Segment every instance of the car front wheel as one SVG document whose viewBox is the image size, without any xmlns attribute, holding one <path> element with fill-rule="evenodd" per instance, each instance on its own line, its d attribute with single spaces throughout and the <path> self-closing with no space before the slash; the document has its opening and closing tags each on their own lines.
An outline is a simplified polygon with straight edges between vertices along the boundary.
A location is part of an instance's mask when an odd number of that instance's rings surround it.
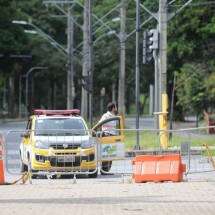
<svg viewBox="0 0 215 215">
<path fill-rule="evenodd" d="M 21 172 L 23 173 L 28 171 L 28 166 L 22 162 L 21 163 Z"/>
</svg>

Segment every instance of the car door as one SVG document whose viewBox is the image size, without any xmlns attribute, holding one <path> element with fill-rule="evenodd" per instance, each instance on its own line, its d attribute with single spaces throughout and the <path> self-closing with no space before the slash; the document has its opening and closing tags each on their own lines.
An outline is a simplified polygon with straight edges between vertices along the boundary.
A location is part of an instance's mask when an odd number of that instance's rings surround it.
<svg viewBox="0 0 215 215">
<path fill-rule="evenodd" d="M 124 121 L 122 116 L 117 116 L 105 120 L 100 122 L 93 127 L 92 129 L 93 133 L 93 136 L 96 136 L 98 140 L 99 144 L 98 150 L 99 152 L 98 157 L 103 161 L 110 161 L 124 158 L 125 151 L 124 140 L 124 130 L 123 132 L 124 126 Z"/>
<path fill-rule="evenodd" d="M 25 164 L 26 163 L 28 162 L 28 155 L 31 142 L 32 124 L 32 119 L 31 117 L 28 121 L 26 128 L 26 130 L 24 134 L 21 136 L 23 137 L 21 145 L 22 149 L 21 147 L 22 158 Z"/>
</svg>

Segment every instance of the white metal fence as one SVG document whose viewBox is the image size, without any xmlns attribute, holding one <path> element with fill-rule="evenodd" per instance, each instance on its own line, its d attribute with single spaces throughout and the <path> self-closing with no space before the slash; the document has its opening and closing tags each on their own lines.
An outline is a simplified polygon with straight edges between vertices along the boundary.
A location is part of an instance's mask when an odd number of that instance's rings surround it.
<svg viewBox="0 0 215 215">
<path fill-rule="evenodd" d="M 172 130 L 167 133 L 171 136 L 167 149 L 162 149 L 159 144 L 159 131 L 151 129 L 134 130 L 128 129 L 123 130 L 125 149 L 120 142 L 101 144 L 100 139 L 102 137 L 100 132 L 94 138 L 90 135 L 84 135 L 70 136 L 66 131 L 63 135 L 56 131 L 53 133 L 45 136 L 41 135 L 37 140 L 37 146 L 41 149 L 34 148 L 34 154 L 30 149 L 26 152 L 20 148 L 20 144 L 23 140 L 23 135 L 27 131 L 10 131 L 4 136 L 5 162 L 6 169 L 9 174 L 19 174 L 23 171 L 30 171 L 36 179 L 37 176 L 57 177 L 61 175 L 72 175 L 74 178 L 77 175 L 86 175 L 93 178 L 99 175 L 110 175 L 119 176 L 132 175 L 132 161 L 133 157 L 139 154 L 153 154 L 180 153 L 183 161 L 187 167 L 186 174 L 214 172 L 213 159 L 213 155 L 215 155 L 215 135 L 208 135 L 206 131 L 207 127 L 201 128 L 186 129 L 176 130 Z M 29 160 L 28 164 L 23 165 L 21 153 L 26 153 L 25 157 Z M 139 144 L 140 150 L 134 150 L 136 143 L 137 135 L 139 135 Z M 26 151 L 31 144 L 26 144 Z M 29 135 L 29 141 L 32 141 L 32 137 Z M 37 169 L 32 165 L 36 163 Z M 105 150 L 110 152 L 108 155 Z M 91 130 L 88 134 L 92 134 Z"/>
</svg>

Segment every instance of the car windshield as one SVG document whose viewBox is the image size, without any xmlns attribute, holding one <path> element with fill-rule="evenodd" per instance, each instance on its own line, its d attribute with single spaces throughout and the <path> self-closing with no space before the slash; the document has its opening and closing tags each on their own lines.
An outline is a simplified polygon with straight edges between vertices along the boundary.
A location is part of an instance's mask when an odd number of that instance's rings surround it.
<svg viewBox="0 0 215 215">
<path fill-rule="evenodd" d="M 87 131 L 85 126 L 82 120 L 78 118 L 48 118 L 44 119 L 38 119 L 36 120 L 35 129 L 35 135 L 87 135 Z"/>
</svg>

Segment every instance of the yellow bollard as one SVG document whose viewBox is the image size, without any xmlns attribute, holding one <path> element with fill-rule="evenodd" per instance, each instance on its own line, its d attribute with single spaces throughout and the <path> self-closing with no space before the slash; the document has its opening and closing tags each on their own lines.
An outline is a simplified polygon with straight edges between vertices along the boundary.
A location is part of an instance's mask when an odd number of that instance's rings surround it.
<svg viewBox="0 0 215 215">
<path fill-rule="evenodd" d="M 163 149 L 167 149 L 169 144 L 168 129 L 168 122 L 167 117 L 168 111 L 167 113 L 168 105 L 168 98 L 167 94 L 162 94 L 162 111 L 163 112 L 159 113 L 159 127 L 161 131 L 160 132 L 160 136 L 159 134 L 160 140 L 160 144 Z"/>
</svg>

